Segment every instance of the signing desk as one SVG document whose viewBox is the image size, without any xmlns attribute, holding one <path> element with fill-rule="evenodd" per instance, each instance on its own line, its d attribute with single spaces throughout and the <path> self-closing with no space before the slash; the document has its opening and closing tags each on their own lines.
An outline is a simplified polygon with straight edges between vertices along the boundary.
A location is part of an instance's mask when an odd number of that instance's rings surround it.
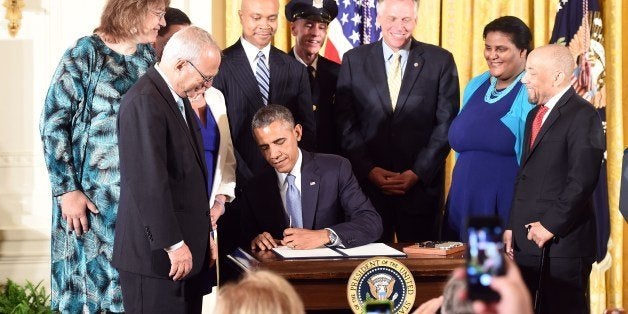
<svg viewBox="0 0 628 314">
<path fill-rule="evenodd" d="M 243 272 L 247 269 L 263 269 L 270 270 L 281 275 L 291 283 L 302 298 L 307 310 L 349 309 L 347 298 L 347 283 L 352 272 L 366 258 L 316 259 L 283 260 L 271 251 L 255 251 L 245 250 L 247 254 L 238 256 L 238 262 L 231 260 L 234 266 Z M 406 266 L 412 273 L 416 283 L 416 293 L 415 306 L 442 294 L 442 289 L 453 269 L 460 266 L 464 265 L 464 253 L 457 253 L 447 256 L 421 255 L 410 255 L 406 258 L 395 258 Z M 389 244 L 400 251 L 406 244 L 397 244 Z"/>
</svg>

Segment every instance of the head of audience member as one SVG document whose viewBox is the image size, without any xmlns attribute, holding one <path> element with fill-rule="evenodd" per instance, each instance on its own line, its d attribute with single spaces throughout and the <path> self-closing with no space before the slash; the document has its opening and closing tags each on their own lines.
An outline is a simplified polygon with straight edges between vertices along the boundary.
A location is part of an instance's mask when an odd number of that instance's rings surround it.
<svg viewBox="0 0 628 314">
<path fill-rule="evenodd" d="M 510 84 L 525 68 L 526 57 L 531 50 L 532 33 L 526 24 L 518 18 L 513 16 L 503 16 L 492 21 L 485 26 L 483 33 L 485 44 L 484 54 L 490 74 L 505 85 Z"/>
<path fill-rule="evenodd" d="M 242 0 L 240 8 L 238 12 L 242 29 L 242 37 L 247 41 L 259 49 L 261 49 L 269 45 L 277 29 L 278 23 L 278 16 L 279 4 L 277 0 Z"/>
<path fill-rule="evenodd" d="M 138 44 L 154 43 L 160 28 L 166 25 L 164 17 L 165 9 L 169 4 L 170 0 L 142 0 L 138 1 L 116 0 L 108 0 L 101 15 L 100 25 L 95 30 L 104 41 L 110 43 L 121 43 L 125 42 Z"/>
<path fill-rule="evenodd" d="M 268 105 L 258 110 L 254 116 L 251 124 L 254 137 L 261 152 L 267 162 L 277 171 L 281 173 L 288 173 L 292 171 L 298 159 L 299 154 L 298 145 L 302 135 L 302 127 L 298 124 L 295 125 L 294 119 L 290 111 L 286 107 L 278 105 Z"/>
<path fill-rule="evenodd" d="M 256 271 L 247 273 L 239 282 L 229 284 L 221 288 L 216 303 L 215 313 L 220 314 L 296 314 L 305 313 L 303 304 L 299 296 L 289 282 L 283 278 L 269 271 Z"/>
<path fill-rule="evenodd" d="M 535 48 L 529 55 L 526 64 L 526 72 L 522 80 L 528 91 L 529 102 L 538 105 L 543 105 L 547 103 L 550 98 L 571 85 L 571 79 L 575 66 L 575 62 L 573 56 L 568 48 L 562 45 L 556 44 L 551 44 Z"/>
<path fill-rule="evenodd" d="M 465 298 L 461 298 L 461 293 L 465 292 L 467 287 L 465 279 L 457 278 L 452 276 L 445 286 L 443 293 L 443 302 L 441 306 L 441 314 L 470 314 L 474 313 L 473 309 L 472 304 L 469 300 Z"/>
<path fill-rule="evenodd" d="M 176 8 L 168 7 L 165 12 L 165 17 L 166 25 L 159 30 L 158 35 L 154 44 L 155 52 L 157 60 L 160 60 L 165 46 L 173 34 L 191 24 L 189 17 L 182 11 Z"/>
<path fill-rule="evenodd" d="M 296 37 L 296 43 L 294 47 L 294 52 L 309 65 L 314 61 L 326 39 L 328 24 L 337 16 L 338 8 L 335 0 L 323 0 L 321 5 L 314 5 L 313 1 L 309 0 L 293 0 L 286 4 L 285 13 L 287 20 L 291 22 L 290 27 L 292 35 Z"/>
<path fill-rule="evenodd" d="M 180 97 L 194 99 L 205 92 L 205 90 L 211 87 L 214 78 L 217 73 L 221 60 L 221 53 L 218 46 L 210 34 L 201 28 L 194 26 L 189 26 L 175 33 L 168 42 L 164 49 L 159 67 L 168 79 L 173 89 Z"/>
<path fill-rule="evenodd" d="M 381 30 L 383 41 L 395 52 L 402 48 L 411 41 L 413 31 L 417 22 L 418 4 L 418 0 L 378 0 L 376 8 L 377 12 L 376 22 L 381 26 Z"/>
</svg>

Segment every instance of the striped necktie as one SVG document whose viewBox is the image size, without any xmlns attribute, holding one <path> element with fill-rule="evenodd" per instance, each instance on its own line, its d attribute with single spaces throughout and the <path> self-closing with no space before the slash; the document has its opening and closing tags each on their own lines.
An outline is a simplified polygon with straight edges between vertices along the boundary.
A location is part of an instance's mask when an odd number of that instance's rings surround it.
<svg viewBox="0 0 628 314">
<path fill-rule="evenodd" d="M 394 111 L 396 107 L 398 97 L 401 83 L 401 60 L 400 62 L 401 57 L 399 52 L 394 52 L 391 58 L 391 61 L 389 69 L 388 78 L 388 85 L 390 94 L 392 109 Z"/>
<path fill-rule="evenodd" d="M 262 51 L 259 51 L 257 55 L 256 70 L 255 74 L 258 84 L 263 100 L 264 105 L 268 105 L 269 88 L 270 84 L 270 78 L 268 66 L 266 64 L 266 58 Z"/>
</svg>

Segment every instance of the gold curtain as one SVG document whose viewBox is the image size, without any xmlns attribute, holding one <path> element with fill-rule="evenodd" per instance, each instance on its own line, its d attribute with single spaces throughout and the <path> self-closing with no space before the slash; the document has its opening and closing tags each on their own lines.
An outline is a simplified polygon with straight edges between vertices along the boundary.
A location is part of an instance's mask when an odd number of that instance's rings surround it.
<svg viewBox="0 0 628 314">
<path fill-rule="evenodd" d="M 609 255 L 612 260 L 609 271 L 593 271 L 591 278 L 591 313 L 601 313 L 603 309 L 621 307 L 628 296 L 628 292 L 623 289 L 628 283 L 628 263 L 623 263 L 623 249 L 628 250 L 628 234 L 624 234 L 623 229 L 626 224 L 619 213 L 619 191 L 622 157 L 624 145 L 624 134 L 628 135 L 628 129 L 624 129 L 623 122 L 624 113 L 628 116 L 622 109 L 623 98 L 622 87 L 628 88 L 628 73 L 622 73 L 622 58 L 628 55 L 628 41 L 623 34 L 628 34 L 628 22 L 622 21 L 622 13 L 628 17 L 628 6 L 622 7 L 622 0 L 601 0 L 604 28 L 604 45 L 606 53 L 607 115 L 608 178 L 609 198 L 611 213 L 611 239 L 609 243 Z M 471 78 L 487 69 L 483 54 L 483 45 L 482 32 L 485 25 L 492 20 L 502 15 L 513 15 L 522 19 L 533 31 L 534 47 L 549 43 L 557 8 L 557 0 L 421 0 L 417 26 L 413 33 L 414 37 L 421 41 L 441 46 L 452 52 L 459 72 L 461 91 Z M 214 8 L 224 8 L 224 33 L 216 38 L 224 38 L 223 47 L 229 46 L 241 36 L 241 29 L 238 16 L 239 1 L 225 0 L 214 0 Z M 287 0 L 280 0 L 279 26 L 272 44 L 287 52 L 293 44 L 288 25 L 284 15 L 284 7 Z M 453 156 L 448 159 L 448 169 L 450 174 L 454 163 Z M 447 186 L 449 186 L 450 175 L 448 175 Z"/>
</svg>

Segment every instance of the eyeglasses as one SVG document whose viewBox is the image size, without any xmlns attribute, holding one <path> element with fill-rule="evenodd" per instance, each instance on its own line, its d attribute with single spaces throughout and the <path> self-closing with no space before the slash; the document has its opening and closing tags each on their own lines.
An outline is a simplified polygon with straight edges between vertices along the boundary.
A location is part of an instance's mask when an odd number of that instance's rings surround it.
<svg viewBox="0 0 628 314">
<path fill-rule="evenodd" d="M 215 76 L 210 76 L 208 77 L 206 76 L 198 70 L 198 69 L 191 61 L 187 60 L 186 60 L 197 72 L 202 78 L 204 82 L 204 85 L 208 85 L 212 83 Z"/>
<path fill-rule="evenodd" d="M 165 11 L 151 10 L 150 10 L 152 14 L 159 18 L 161 21 L 161 19 L 165 19 L 166 12 Z"/>
</svg>

